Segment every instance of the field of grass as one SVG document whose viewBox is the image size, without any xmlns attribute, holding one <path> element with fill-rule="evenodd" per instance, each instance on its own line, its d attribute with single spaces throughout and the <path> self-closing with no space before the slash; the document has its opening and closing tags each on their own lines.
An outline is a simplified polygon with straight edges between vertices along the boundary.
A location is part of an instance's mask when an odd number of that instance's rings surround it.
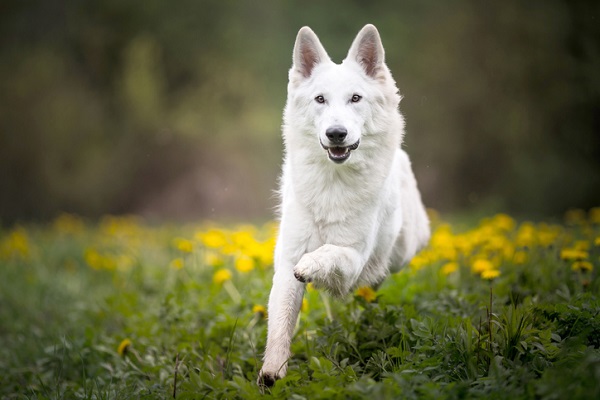
<svg viewBox="0 0 600 400">
<path fill-rule="evenodd" d="M 434 215 L 432 242 L 403 271 L 390 277 L 377 292 L 362 287 L 344 301 L 337 301 L 308 286 L 293 344 L 288 376 L 264 392 L 255 384 L 266 336 L 267 301 L 272 273 L 272 254 L 277 226 L 153 225 L 133 217 L 107 217 L 94 224 L 67 214 L 48 224 L 18 226 L 0 229 L 0 399 L 50 398 L 118 399 L 134 398 L 155 399 L 250 398 L 305 399 L 444 399 L 472 398 L 525 399 L 600 399 L 600 207 L 589 211 L 571 210 L 560 224 L 518 221 L 506 215 L 496 215 L 469 226 L 449 225 Z"/>
</svg>

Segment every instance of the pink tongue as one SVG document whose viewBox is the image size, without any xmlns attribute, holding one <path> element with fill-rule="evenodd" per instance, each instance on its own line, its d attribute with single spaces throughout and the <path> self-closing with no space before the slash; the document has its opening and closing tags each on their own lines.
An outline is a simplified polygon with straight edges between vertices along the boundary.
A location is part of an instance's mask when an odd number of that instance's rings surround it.
<svg viewBox="0 0 600 400">
<path fill-rule="evenodd" d="M 329 150 L 331 154 L 338 157 L 342 156 L 346 154 L 346 148 L 338 147 L 332 147 L 334 148 L 330 148 Z"/>
</svg>

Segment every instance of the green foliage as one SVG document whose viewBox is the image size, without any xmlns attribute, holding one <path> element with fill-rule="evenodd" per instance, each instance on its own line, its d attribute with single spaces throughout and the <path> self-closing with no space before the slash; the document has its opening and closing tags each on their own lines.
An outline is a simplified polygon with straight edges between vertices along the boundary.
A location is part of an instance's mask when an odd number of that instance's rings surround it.
<svg viewBox="0 0 600 400">
<path fill-rule="evenodd" d="M 501 235 L 515 243 L 532 237 L 522 234 L 533 225 L 524 223 L 517 227 L 506 215 L 484 220 L 479 228 L 449 237 L 445 224 L 436 229 L 431 247 L 423 251 L 409 267 L 392 277 L 371 297 L 370 291 L 360 290 L 344 301 L 335 301 L 309 287 L 293 343 L 288 375 L 266 390 L 255 384 L 266 337 L 265 305 L 270 287 L 273 235 L 272 225 L 259 228 L 246 225 L 228 229 L 212 225 L 190 226 L 147 225 L 137 219 L 108 217 L 95 225 L 65 214 L 50 225 L 26 226 L 0 231 L 0 372 L 0 398 L 167 398 L 188 399 L 207 398 L 338 399 L 397 398 L 407 399 L 510 398 L 588 399 L 600 397 L 600 338 L 598 286 L 599 224 L 582 221 L 572 226 L 563 226 L 552 242 L 560 248 L 585 247 L 592 270 L 575 270 L 553 246 L 545 247 L 542 234 L 551 230 L 541 225 L 536 234 L 540 245 L 531 247 L 528 259 L 517 265 L 505 260 L 497 267 L 500 274 L 489 280 L 462 267 L 450 273 L 432 254 L 460 255 L 447 252 L 449 243 L 471 243 L 476 260 L 485 252 L 492 257 L 498 249 L 489 247 Z M 559 251 L 566 258 L 574 253 Z"/>
</svg>

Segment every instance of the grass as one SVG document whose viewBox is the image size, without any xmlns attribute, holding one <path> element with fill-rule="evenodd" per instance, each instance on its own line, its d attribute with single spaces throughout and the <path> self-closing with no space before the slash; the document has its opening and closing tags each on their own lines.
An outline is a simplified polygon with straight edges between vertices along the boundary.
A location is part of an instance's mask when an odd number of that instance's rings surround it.
<svg viewBox="0 0 600 400">
<path fill-rule="evenodd" d="M 600 303 L 600 208 L 587 212 L 571 210 L 562 224 L 520 222 L 504 214 L 482 219 L 476 225 L 459 232 L 433 215 L 435 232 L 429 245 L 403 271 L 390 277 L 377 292 L 362 287 L 344 301 L 336 301 L 308 286 L 293 344 L 288 376 L 262 392 L 255 382 L 266 338 L 266 304 L 270 287 L 275 226 L 151 225 L 133 217 L 107 217 L 95 224 L 67 214 L 48 224 L 11 227 L 0 231 L 0 397 L 8 399 L 223 398 L 348 399 L 411 398 L 585 399 L 600 398 Z"/>
</svg>

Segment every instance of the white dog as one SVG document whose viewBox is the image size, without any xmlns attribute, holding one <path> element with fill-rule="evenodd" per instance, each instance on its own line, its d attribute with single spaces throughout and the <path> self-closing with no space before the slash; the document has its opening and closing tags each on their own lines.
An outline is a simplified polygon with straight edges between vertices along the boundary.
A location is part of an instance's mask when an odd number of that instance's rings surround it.
<svg viewBox="0 0 600 400">
<path fill-rule="evenodd" d="M 281 182 L 281 223 L 275 253 L 275 272 L 269 301 L 268 335 L 264 363 L 259 375 L 259 384 L 270 386 L 286 374 L 291 342 L 303 296 L 306 282 L 312 282 L 315 287 L 325 289 L 334 296 L 344 296 L 360 285 L 378 286 L 390 272 L 396 271 L 413 257 L 428 241 L 430 234 L 429 223 L 407 155 L 400 147 L 404 132 L 404 120 L 398 109 L 400 97 L 394 81 L 384 61 L 384 52 L 378 31 L 373 25 L 366 25 L 357 35 L 345 60 L 340 64 L 333 63 L 313 31 L 305 26 L 298 32 L 293 53 L 293 65 L 289 73 L 288 95 L 284 115 L 283 136 L 286 151 Z"/>
</svg>

